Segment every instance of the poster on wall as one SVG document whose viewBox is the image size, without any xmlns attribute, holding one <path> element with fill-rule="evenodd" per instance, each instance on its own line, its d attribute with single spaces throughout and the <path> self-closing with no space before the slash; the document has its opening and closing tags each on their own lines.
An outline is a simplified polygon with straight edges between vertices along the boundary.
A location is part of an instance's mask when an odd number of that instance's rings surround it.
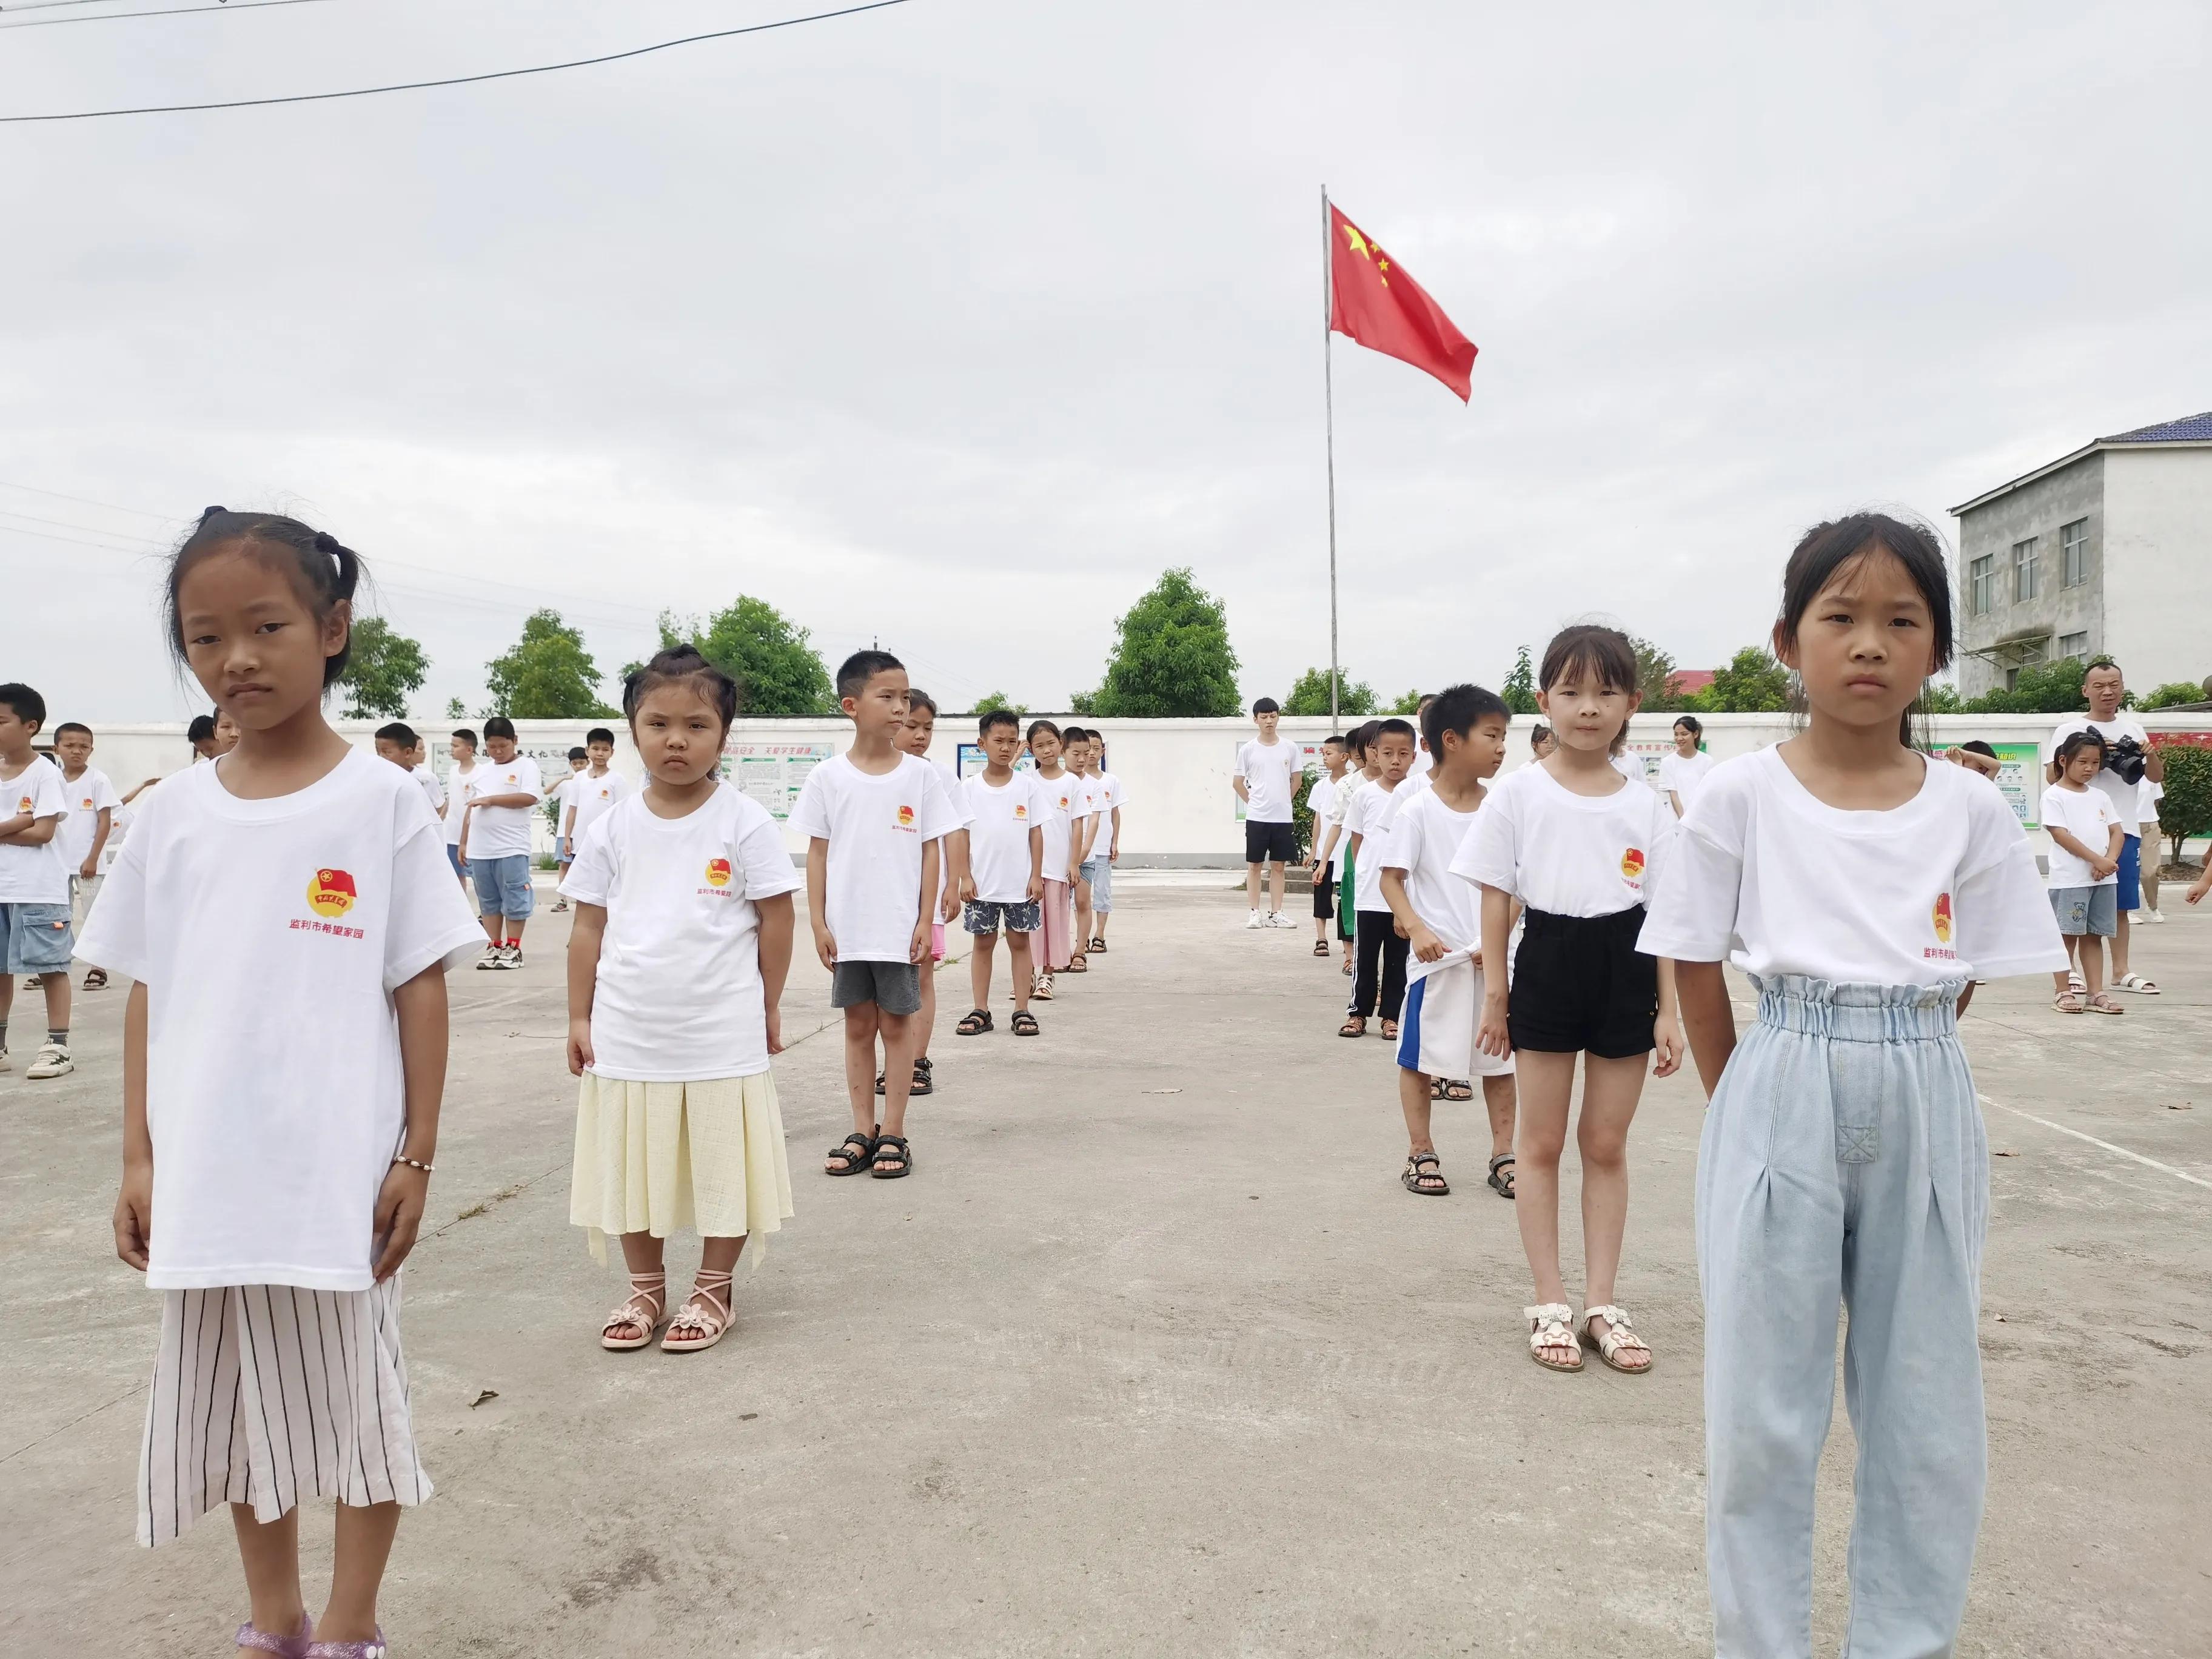
<svg viewBox="0 0 2212 1659">
<path fill-rule="evenodd" d="M 836 752 L 829 743 L 778 743 L 731 741 L 724 745 L 721 775 L 737 785 L 739 791 L 759 804 L 780 823 L 787 820 L 808 775 Z"/>
<path fill-rule="evenodd" d="M 979 744 L 963 742 L 957 746 L 956 775 L 962 778 L 981 774 L 987 763 L 987 757 Z M 1017 757 L 1012 764 L 1016 772 L 1036 770 L 1034 757 L 1024 748 Z"/>
<path fill-rule="evenodd" d="M 1991 744 L 2001 766 L 1996 781 L 1999 790 L 2025 829 L 2039 828 L 2039 811 L 2044 786 L 2040 746 L 2034 743 L 1999 743 Z"/>
<path fill-rule="evenodd" d="M 1317 741 L 1291 744 L 1298 753 L 1299 766 L 1302 772 L 1311 774 L 1322 770 L 1321 745 Z M 1237 775 L 1236 767 L 1244 743 L 1254 739 L 1241 738 L 1237 741 L 1231 755 L 1229 775 L 1232 781 L 1229 785 L 1235 819 L 1241 823 L 1246 819 L 1245 801 L 1237 794 L 1233 781 Z"/>
</svg>

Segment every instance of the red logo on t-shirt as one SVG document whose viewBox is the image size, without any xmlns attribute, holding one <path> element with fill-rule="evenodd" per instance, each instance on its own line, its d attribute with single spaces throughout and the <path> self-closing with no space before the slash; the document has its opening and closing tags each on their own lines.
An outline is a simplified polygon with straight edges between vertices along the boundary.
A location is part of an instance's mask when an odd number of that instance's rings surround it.
<svg viewBox="0 0 2212 1659">
<path fill-rule="evenodd" d="M 94 799 L 87 795 L 82 801 L 82 809 L 88 811 L 94 808 Z"/>
<path fill-rule="evenodd" d="M 708 860 L 706 868 L 705 878 L 708 884 L 717 889 L 726 887 L 731 879 L 732 869 L 727 859 L 716 858 Z"/>
<path fill-rule="evenodd" d="M 352 908 L 358 895 L 353 878 L 345 871 L 325 868 L 318 871 L 309 884 L 307 891 L 307 902 L 318 915 L 326 917 L 343 915 Z"/>
<path fill-rule="evenodd" d="M 1640 882 L 1645 866 L 1645 856 L 1642 850 L 1631 848 L 1625 851 L 1620 862 L 1620 872 L 1623 880 L 1632 884 Z"/>
<path fill-rule="evenodd" d="M 30 796 L 25 795 L 19 801 L 16 811 L 18 814 L 28 814 L 33 810 L 33 802 Z"/>
<path fill-rule="evenodd" d="M 1947 945 L 1951 942 L 1954 933 L 1953 908 L 1951 896 L 1947 892 L 1939 894 L 1933 908 L 1932 920 L 1935 934 L 1939 943 Z"/>
<path fill-rule="evenodd" d="M 1018 804 L 1013 809 L 1013 817 L 1016 821 L 1025 821 L 1027 815 L 1025 805 Z"/>
<path fill-rule="evenodd" d="M 897 809 L 897 827 L 905 830 L 914 829 L 915 816 L 914 809 L 909 805 L 902 805 Z"/>
</svg>

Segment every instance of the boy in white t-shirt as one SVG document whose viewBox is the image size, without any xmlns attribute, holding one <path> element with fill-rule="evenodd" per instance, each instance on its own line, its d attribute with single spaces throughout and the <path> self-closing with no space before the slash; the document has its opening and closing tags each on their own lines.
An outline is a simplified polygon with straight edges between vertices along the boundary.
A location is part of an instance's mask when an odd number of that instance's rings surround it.
<svg viewBox="0 0 2212 1659">
<path fill-rule="evenodd" d="M 1093 890 L 1091 878 L 1095 872 L 1089 850 L 1097 834 L 1097 779 L 1091 772 L 1097 751 L 1095 735 L 1085 727 L 1069 726 L 1064 733 L 1064 758 L 1071 777 L 1069 808 L 1072 859 L 1078 872 L 1072 896 L 1076 925 L 1067 972 L 1087 973 L 1087 957 L 1095 918 Z"/>
<path fill-rule="evenodd" d="M 1407 979 L 1398 1052 L 1400 1101 L 1409 1133 L 1409 1154 L 1401 1180 L 1409 1191 L 1424 1195 L 1448 1194 L 1431 1133 L 1432 1101 L 1471 1099 L 1470 1079 L 1481 1078 L 1492 1139 L 1488 1183 L 1501 1197 L 1512 1198 L 1516 1099 L 1513 1057 L 1486 1054 L 1477 1041 L 1484 987 L 1480 891 L 1449 870 L 1507 750 L 1511 712 L 1496 694 L 1464 684 L 1431 697 L 1424 718 L 1428 751 L 1436 757 L 1429 787 L 1402 798 L 1381 862 L 1381 891 L 1408 945 Z"/>
<path fill-rule="evenodd" d="M 32 975 L 45 993 L 48 1036 L 24 1073 L 35 1080 L 61 1076 L 75 1069 L 69 1048 L 70 968 L 74 945 L 69 878 L 59 837 L 69 811 L 60 769 L 33 750 L 33 740 L 46 721 L 46 708 L 41 695 L 26 684 L 0 684 L 0 1071 L 8 1071 L 7 1024 L 18 975 Z"/>
<path fill-rule="evenodd" d="M 1104 953 L 1107 949 L 1105 933 L 1113 907 L 1112 885 L 1115 862 L 1118 860 L 1121 812 L 1127 797 L 1119 779 L 1104 767 L 1105 738 L 1098 728 L 1085 729 L 1085 775 L 1095 808 L 1091 839 L 1079 868 L 1091 896 L 1091 921 L 1085 948 L 1091 953 Z"/>
<path fill-rule="evenodd" d="M 543 802 L 552 806 L 553 842 L 556 875 L 556 897 L 551 909 L 556 913 L 568 909 L 568 901 L 561 886 L 575 856 L 575 847 L 567 830 L 575 782 L 583 774 L 588 763 L 588 751 L 581 746 L 572 746 L 568 752 L 568 775 L 561 778 L 544 792 Z"/>
<path fill-rule="evenodd" d="M 1053 1000 L 1056 995 L 1054 975 L 1069 964 L 1073 921 L 1073 894 L 1079 884 L 1080 850 L 1072 834 L 1073 805 L 1077 781 L 1063 765 L 1064 736 L 1060 727 L 1051 721 L 1039 719 L 1029 726 L 1024 737 L 1036 765 L 1036 775 L 1047 797 L 1042 823 L 1044 853 L 1042 862 L 1043 895 L 1036 942 L 1039 953 L 1035 1000 Z"/>
<path fill-rule="evenodd" d="M 1335 908 L 1334 846 L 1342 835 L 1337 816 L 1350 757 L 1344 734 L 1332 734 L 1324 739 L 1322 749 L 1322 770 L 1311 785 L 1307 798 L 1310 830 L 1309 873 L 1312 889 L 1316 938 L 1315 956 L 1327 960 L 1332 954 L 1328 941 L 1328 926 Z"/>
<path fill-rule="evenodd" d="M 900 751 L 893 743 L 908 714 L 909 688 L 904 666 L 888 653 L 857 652 L 842 665 L 835 679 L 842 711 L 854 722 L 853 745 L 810 773 L 789 817 L 789 826 L 809 839 L 806 869 L 810 923 L 818 957 L 832 974 L 831 1004 L 843 1012 L 847 1083 L 854 1128 L 825 1160 L 825 1173 L 849 1176 L 867 1169 L 878 1179 L 903 1178 L 914 1166 L 903 1122 L 910 1091 L 921 967 L 928 960 L 942 840 L 957 823 L 937 770 L 923 759 Z M 873 1115 L 876 1044 L 883 1038 L 884 1091 L 881 1124 Z"/>
<path fill-rule="evenodd" d="M 2087 728 L 2067 735 L 2057 745 L 2054 763 L 2060 777 L 2044 792 L 2040 819 L 2052 843 L 2046 884 L 2059 931 L 2077 957 L 2085 989 L 2074 991 L 2063 969 L 2054 974 L 2057 1010 L 2063 1013 L 2123 1014 L 2124 1007 L 2105 988 L 2102 957 L 2097 941 L 2117 935 L 2118 870 L 2125 837 L 2124 826 L 2106 793 L 2094 786 L 2109 752 L 2103 738 Z"/>
<path fill-rule="evenodd" d="M 1299 748 L 1279 737 L 1279 704 L 1272 697 L 1261 697 L 1252 708 L 1258 736 L 1239 747 L 1231 782 L 1239 800 L 1244 803 L 1249 929 L 1294 926 L 1281 912 L 1287 867 L 1296 859 L 1292 803 L 1296 782 L 1302 770 Z M 1262 866 L 1268 870 L 1269 906 L 1264 921 L 1259 909 Z"/>
<path fill-rule="evenodd" d="M 70 878 L 73 927 L 78 936 L 101 881 L 100 865 L 122 801 L 106 775 L 88 764 L 95 744 L 92 731 L 80 722 L 64 722 L 55 728 L 54 757 L 60 768 L 69 812 L 58 836 L 64 866 Z M 83 984 L 87 991 L 106 988 L 106 974 L 97 967 L 88 969 Z"/>
<path fill-rule="evenodd" d="M 1393 716 L 1375 722 L 1370 749 L 1381 769 L 1377 776 L 1354 793 L 1345 819 L 1349 858 L 1354 869 L 1356 977 L 1352 1004 L 1338 1035 L 1352 1039 L 1364 1035 L 1369 1018 L 1379 1013 L 1383 1037 L 1397 1040 L 1409 942 L 1400 933 L 1382 891 L 1381 882 L 1392 823 L 1400 807 L 1425 791 L 1401 791 L 1416 748 L 1410 722 Z"/>
<path fill-rule="evenodd" d="M 535 907 L 531 871 L 532 816 L 544 797 L 540 772 L 536 759 L 519 752 L 513 721 L 501 715 L 487 719 L 483 729 L 488 760 L 467 799 L 459 847 L 460 860 L 470 865 L 487 939 L 486 953 L 477 965 L 481 969 L 514 969 L 523 967 L 521 943 L 525 923 Z"/>
<path fill-rule="evenodd" d="M 447 803 L 441 811 L 448 860 L 466 895 L 472 896 L 472 889 L 459 845 L 467 815 L 467 805 L 477 771 L 478 737 L 473 730 L 459 727 L 451 735 L 448 748 L 453 764 Z"/>
<path fill-rule="evenodd" d="M 616 740 L 611 729 L 602 726 L 587 731 L 583 754 L 586 764 L 567 781 L 562 812 L 561 842 L 567 859 L 573 861 L 587 829 L 634 790 L 629 780 L 610 768 Z M 565 908 L 565 900 L 556 903 L 555 909 Z M 571 750 L 571 763 L 574 767 L 578 755 Z"/>
<path fill-rule="evenodd" d="M 943 786 L 957 825 L 941 840 L 937 898 L 931 910 L 931 944 L 929 957 L 920 973 L 921 1005 L 915 1019 L 911 1099 L 933 1095 L 933 1066 L 929 1054 L 938 1004 L 934 974 L 946 955 L 946 924 L 959 913 L 963 896 L 971 888 L 968 861 L 967 813 L 956 775 L 944 764 L 929 760 L 938 705 L 926 690 L 909 687 L 908 715 L 893 738 L 894 746 L 931 764 Z M 875 1082 L 876 1095 L 884 1094 L 884 1079 L 879 1068 Z"/>
<path fill-rule="evenodd" d="M 972 1009 L 956 1027 L 957 1036 L 976 1036 L 992 1030 L 989 994 L 994 948 L 1001 921 L 1006 932 L 1015 1011 L 1010 1024 L 1016 1036 L 1036 1036 L 1040 1028 L 1029 1006 L 1033 988 L 1031 939 L 1040 926 L 1043 882 L 1044 819 L 1054 810 L 1052 797 L 1034 772 L 1017 772 L 1012 765 L 1022 746 L 1018 718 L 1008 710 L 984 714 L 979 723 L 979 740 L 987 758 L 983 772 L 961 781 L 968 830 L 972 893 L 964 904 L 963 927 L 971 938 Z"/>
</svg>

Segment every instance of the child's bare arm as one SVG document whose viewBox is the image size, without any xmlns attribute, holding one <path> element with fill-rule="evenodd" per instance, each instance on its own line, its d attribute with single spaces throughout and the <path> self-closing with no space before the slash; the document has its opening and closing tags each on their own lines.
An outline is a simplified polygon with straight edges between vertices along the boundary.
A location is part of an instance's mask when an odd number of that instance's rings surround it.
<svg viewBox="0 0 2212 1659">
<path fill-rule="evenodd" d="M 1043 892 L 1042 856 L 1043 841 L 1042 827 L 1032 827 L 1029 833 L 1031 872 L 1025 890 L 1028 900 L 1034 902 L 1041 899 Z"/>
<path fill-rule="evenodd" d="M 143 982 L 133 982 L 126 1001 L 123 1053 L 124 1131 L 122 1183 L 112 1221 L 119 1259 L 143 1273 L 147 1268 L 150 1248 L 153 1154 L 147 1120 L 148 1028 L 148 990 Z"/>
<path fill-rule="evenodd" d="M 780 1000 L 787 982 L 793 951 L 795 916 L 792 896 L 787 892 L 757 900 L 758 960 L 763 988 L 768 1051 L 772 1056 L 781 1052 Z"/>
<path fill-rule="evenodd" d="M 79 871 L 80 875 L 88 877 L 97 872 L 98 862 L 112 830 L 112 808 L 101 807 L 97 813 L 95 837 Z"/>
<path fill-rule="evenodd" d="M 924 842 L 916 923 L 910 937 L 909 962 L 918 966 L 928 959 L 932 944 L 932 932 L 934 923 L 933 902 L 936 895 L 940 851 L 939 840 Z"/>
<path fill-rule="evenodd" d="M 1715 1091 L 1736 1042 L 1732 1005 L 1727 993 L 1723 966 L 1720 962 L 1674 962 L 1671 978 L 1689 1047 L 1709 1099 Z"/>
<path fill-rule="evenodd" d="M 1500 973 L 1485 975 L 1483 1004 L 1480 1018 L 1478 1044 L 1485 1053 L 1498 1058 L 1510 1053 L 1507 975 Z M 1484 961 L 1504 963 L 1510 941 L 1515 900 L 1507 891 L 1485 884 L 1482 889 L 1481 912 L 1481 939 Z"/>
<path fill-rule="evenodd" d="M 448 1005 L 444 965 L 437 964 L 414 977 L 392 993 L 401 1045 L 405 1107 L 404 1130 L 399 1152 L 386 1176 L 375 1207 L 372 1235 L 384 1240 L 373 1272 L 380 1284 L 398 1272 L 414 1246 L 426 1206 L 428 1173 L 399 1159 L 426 1165 L 434 1163 L 448 1046 Z"/>
<path fill-rule="evenodd" d="M 566 1045 L 568 1068 L 573 1075 L 580 1076 L 595 1060 L 590 1037 L 591 1015 L 595 998 L 597 969 L 601 955 L 608 913 L 605 907 L 579 901 L 575 905 L 567 963 L 568 1030 Z"/>
<path fill-rule="evenodd" d="M 824 967 L 835 971 L 837 948 L 826 922 L 826 838 L 814 837 L 810 840 L 806 864 L 806 887 L 811 930 L 818 957 Z"/>
<path fill-rule="evenodd" d="M 1387 866 L 1381 873 L 1381 890 L 1398 929 L 1409 941 L 1409 948 L 1420 961 L 1434 963 L 1448 952 L 1444 941 L 1423 922 L 1413 908 L 1406 888 L 1404 870 Z"/>
<path fill-rule="evenodd" d="M 1670 1075 L 1679 1068 L 1683 1054 L 1684 1042 L 1683 1029 L 1678 1012 L 1676 966 L 1672 959 L 1662 957 L 1657 961 L 1658 1007 L 1655 1022 L 1655 1063 L 1653 1075 L 1659 1078 Z"/>
</svg>

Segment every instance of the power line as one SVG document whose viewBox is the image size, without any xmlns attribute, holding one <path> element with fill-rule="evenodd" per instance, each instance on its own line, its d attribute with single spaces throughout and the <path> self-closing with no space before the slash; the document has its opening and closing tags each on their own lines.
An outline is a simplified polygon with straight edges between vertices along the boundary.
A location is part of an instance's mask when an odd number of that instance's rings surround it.
<svg viewBox="0 0 2212 1659">
<path fill-rule="evenodd" d="M 191 6 L 50 19 L 33 19 L 15 23 L 0 23 L 0 31 L 136 18 L 156 17 L 216 11 L 234 12 L 276 5 L 324 3 L 326 0 L 237 0 L 237 3 Z M 44 9 L 40 7 L 0 7 L 0 15 L 27 9 Z M 82 4 L 85 0 L 46 0 L 51 4 Z"/>
<path fill-rule="evenodd" d="M 115 504 L 0 480 L 0 488 L 61 500 L 164 522 L 181 522 L 175 515 L 124 507 Z"/>
<path fill-rule="evenodd" d="M 869 3 L 761 24 L 694 35 L 583 59 L 487 73 L 332 92 L 201 103 L 46 114 L 0 116 L 0 124 L 40 123 L 156 113 L 186 112 L 328 100 L 477 83 L 603 64 L 699 43 L 775 30 L 853 15 L 906 3 L 908 0 L 871 0 Z"/>
</svg>

